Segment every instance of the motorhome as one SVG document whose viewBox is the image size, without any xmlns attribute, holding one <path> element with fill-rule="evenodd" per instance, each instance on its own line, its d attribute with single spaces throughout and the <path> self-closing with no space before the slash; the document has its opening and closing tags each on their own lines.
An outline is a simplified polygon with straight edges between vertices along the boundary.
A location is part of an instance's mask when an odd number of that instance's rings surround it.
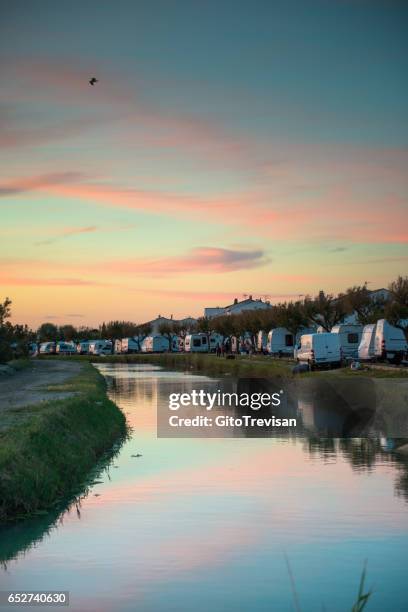
<svg viewBox="0 0 408 612">
<path fill-rule="evenodd" d="M 302 335 L 299 343 L 296 348 L 296 360 L 299 362 L 308 363 L 311 369 L 320 366 L 333 365 L 341 365 L 341 354 L 339 334 L 327 333 L 315 333 Z"/>
<path fill-rule="evenodd" d="M 90 342 L 89 347 L 89 354 L 98 355 L 103 355 L 112 354 L 113 346 L 112 342 L 109 340 L 95 340 Z"/>
<path fill-rule="evenodd" d="M 72 342 L 67 342 L 61 341 L 56 344 L 56 354 L 63 355 L 72 355 L 77 353 L 76 345 Z"/>
<path fill-rule="evenodd" d="M 339 335 L 340 344 L 342 355 L 345 359 L 349 358 L 353 359 L 358 357 L 358 352 L 363 330 L 363 326 L 358 324 L 339 324 L 332 328 L 331 332 Z"/>
<path fill-rule="evenodd" d="M 39 353 L 42 354 L 55 354 L 56 350 L 56 343 L 54 342 L 45 342 L 40 344 Z"/>
<path fill-rule="evenodd" d="M 375 355 L 374 348 L 375 338 L 376 324 L 369 324 L 364 326 L 362 333 L 360 342 L 358 348 L 358 358 L 361 360 L 372 360 Z"/>
<path fill-rule="evenodd" d="M 90 341 L 80 341 L 77 345 L 77 353 L 80 354 L 86 354 L 90 351 L 89 350 Z"/>
<path fill-rule="evenodd" d="M 169 350 L 169 341 L 167 337 L 160 335 L 151 335 L 144 338 L 144 339 L 141 345 L 141 351 L 145 353 L 148 352 L 150 353 L 155 352 L 165 352 Z"/>
<path fill-rule="evenodd" d="M 376 359 L 390 361 L 394 363 L 399 363 L 403 360 L 407 353 L 408 347 L 404 332 L 403 330 L 392 325 L 384 319 L 382 319 L 378 321 L 377 320 L 374 344 L 374 355 Z"/>
<path fill-rule="evenodd" d="M 208 339 L 207 334 L 201 333 L 197 333 L 195 334 L 190 334 L 186 335 L 184 343 L 184 348 L 185 352 L 208 352 L 209 348 Z"/>
<path fill-rule="evenodd" d="M 269 331 L 268 336 L 267 343 L 266 347 L 267 353 L 277 355 L 293 355 L 293 351 L 294 343 L 293 334 L 286 329 L 287 328 L 279 327 Z"/>
</svg>

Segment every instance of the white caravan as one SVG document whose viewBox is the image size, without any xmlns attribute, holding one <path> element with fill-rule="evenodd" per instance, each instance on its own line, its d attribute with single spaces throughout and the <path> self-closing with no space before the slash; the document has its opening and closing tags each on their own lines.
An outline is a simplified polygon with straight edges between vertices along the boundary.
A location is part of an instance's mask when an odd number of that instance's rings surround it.
<svg viewBox="0 0 408 612">
<path fill-rule="evenodd" d="M 339 324 L 332 328 L 331 332 L 339 335 L 341 351 L 342 351 L 342 356 L 346 358 L 357 358 L 359 346 L 361 339 L 363 330 L 363 326 L 359 324 Z"/>
<path fill-rule="evenodd" d="M 139 339 L 134 337 L 129 337 L 131 338 L 123 338 L 121 341 L 121 348 L 120 352 L 123 353 L 135 353 L 140 351 L 140 346 Z"/>
<path fill-rule="evenodd" d="M 383 360 L 387 360 L 396 363 L 400 363 L 405 356 L 408 350 L 408 347 L 404 332 L 402 329 L 393 326 L 384 319 L 377 321 L 374 345 L 374 350 L 375 358 Z"/>
<path fill-rule="evenodd" d="M 311 369 L 318 366 L 329 365 L 341 365 L 341 352 L 339 334 L 327 333 L 320 333 L 306 334 L 301 336 L 300 343 L 296 348 L 296 358 L 298 362 L 308 363 Z"/>
<path fill-rule="evenodd" d="M 56 354 L 63 355 L 72 355 L 77 353 L 76 345 L 72 342 L 66 342 L 62 341 L 57 343 L 56 348 Z"/>
<path fill-rule="evenodd" d="M 141 351 L 145 353 L 150 353 L 165 352 L 169 350 L 169 341 L 167 337 L 160 335 L 151 335 L 144 338 L 144 339 L 141 345 Z"/>
<path fill-rule="evenodd" d="M 293 349 L 294 345 L 293 334 L 286 329 L 287 328 L 279 327 L 271 330 L 268 334 L 266 349 L 269 354 L 284 355 L 293 355 Z"/>
<path fill-rule="evenodd" d="M 208 352 L 209 349 L 208 344 L 208 339 L 206 334 L 202 333 L 198 333 L 196 334 L 192 334 L 186 335 L 184 344 L 184 348 L 185 352 Z"/>
<path fill-rule="evenodd" d="M 78 354 L 86 354 L 90 351 L 89 350 L 90 341 L 80 341 L 77 345 L 76 349 Z"/>
<path fill-rule="evenodd" d="M 358 349 L 358 358 L 361 360 L 370 360 L 374 358 L 375 354 L 374 348 L 375 340 L 376 324 L 369 324 L 364 326 L 360 342 Z"/>
<path fill-rule="evenodd" d="M 113 345 L 111 341 L 107 340 L 95 340 L 90 342 L 89 347 L 89 354 L 98 355 L 103 355 L 112 354 Z"/>
<path fill-rule="evenodd" d="M 55 342 L 45 342 L 40 344 L 39 351 L 40 354 L 55 354 L 56 348 Z"/>
<path fill-rule="evenodd" d="M 260 330 L 257 335 L 256 346 L 256 350 L 261 353 L 266 353 L 267 351 L 267 339 L 268 341 L 267 334 L 262 330 Z"/>
</svg>

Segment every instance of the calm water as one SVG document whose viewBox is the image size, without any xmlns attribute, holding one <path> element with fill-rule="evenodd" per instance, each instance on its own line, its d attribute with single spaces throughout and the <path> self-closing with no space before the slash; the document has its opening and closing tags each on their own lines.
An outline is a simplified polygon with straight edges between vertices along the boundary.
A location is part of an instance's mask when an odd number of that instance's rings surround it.
<svg viewBox="0 0 408 612">
<path fill-rule="evenodd" d="M 74 507 L 53 525 L 47 516 L 1 533 L 0 558 L 12 557 L 0 571 L 0 589 L 70 590 L 70 610 L 81 611 L 234 611 L 293 610 L 293 600 L 285 554 L 290 563 L 302 611 L 342 611 L 351 609 L 365 558 L 368 562 L 368 586 L 375 589 L 367 611 L 408 610 L 408 574 L 406 561 L 408 548 L 408 469 L 377 442 L 329 440 L 325 442 L 298 438 L 260 439 L 156 439 L 156 405 L 171 393 L 206 385 L 206 378 L 161 370 L 146 366 L 104 364 L 101 369 L 108 379 L 111 396 L 125 412 L 134 432 L 112 463 L 78 508 Z M 141 459 L 130 456 L 142 452 Z"/>
</svg>

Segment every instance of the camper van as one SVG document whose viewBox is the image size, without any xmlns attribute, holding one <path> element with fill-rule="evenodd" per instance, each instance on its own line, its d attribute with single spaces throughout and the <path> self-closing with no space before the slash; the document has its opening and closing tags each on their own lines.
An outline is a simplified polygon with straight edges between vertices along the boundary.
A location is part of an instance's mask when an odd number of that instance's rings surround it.
<svg viewBox="0 0 408 612">
<path fill-rule="evenodd" d="M 404 332 L 402 329 L 393 326 L 384 319 L 377 321 L 374 344 L 374 350 L 375 358 L 377 359 L 390 361 L 394 363 L 400 363 L 407 353 L 408 347 Z"/>
<path fill-rule="evenodd" d="M 209 348 L 207 335 L 203 333 L 199 333 L 193 334 L 186 335 L 184 343 L 184 348 L 185 352 L 208 352 Z"/>
<path fill-rule="evenodd" d="M 45 342 L 40 344 L 39 351 L 40 354 L 55 354 L 56 350 L 56 346 L 55 342 Z"/>
<path fill-rule="evenodd" d="M 143 341 L 141 345 L 141 351 L 145 353 L 148 352 L 150 353 L 155 352 L 165 352 L 169 350 L 169 340 L 165 336 L 159 335 L 151 335 L 146 337 Z"/>
<path fill-rule="evenodd" d="M 72 342 L 66 342 L 62 341 L 57 343 L 56 348 L 56 354 L 63 355 L 72 355 L 77 353 L 76 347 L 74 343 Z"/>
<path fill-rule="evenodd" d="M 90 342 L 89 347 L 89 354 L 98 355 L 103 355 L 112 354 L 113 346 L 111 341 L 107 340 L 95 340 Z"/>
<path fill-rule="evenodd" d="M 320 333 L 306 334 L 301 336 L 300 343 L 296 348 L 296 360 L 299 362 L 308 363 L 311 369 L 316 367 L 329 365 L 333 366 L 341 364 L 341 354 L 339 334 L 329 333 Z"/>
<path fill-rule="evenodd" d="M 80 354 L 86 354 L 90 351 L 89 350 L 90 341 L 80 341 L 77 345 L 77 353 Z"/>
<path fill-rule="evenodd" d="M 293 355 L 293 349 L 294 345 L 293 334 L 289 332 L 286 328 L 280 327 L 271 330 L 268 334 L 267 344 L 266 347 L 267 353 L 277 355 Z"/>
<path fill-rule="evenodd" d="M 139 339 L 137 338 L 132 337 L 130 338 L 123 338 L 121 341 L 121 347 L 120 352 L 123 353 L 135 353 L 140 351 L 140 346 Z"/>
<path fill-rule="evenodd" d="M 373 359 L 375 355 L 374 349 L 376 326 L 376 324 L 369 324 L 364 326 L 361 338 L 358 349 L 358 358 L 361 360 L 369 360 Z"/>
<path fill-rule="evenodd" d="M 340 345 L 342 353 L 342 357 L 354 359 L 358 357 L 358 350 L 363 330 L 363 326 L 358 324 L 340 324 L 332 327 L 331 333 L 339 334 Z"/>
</svg>

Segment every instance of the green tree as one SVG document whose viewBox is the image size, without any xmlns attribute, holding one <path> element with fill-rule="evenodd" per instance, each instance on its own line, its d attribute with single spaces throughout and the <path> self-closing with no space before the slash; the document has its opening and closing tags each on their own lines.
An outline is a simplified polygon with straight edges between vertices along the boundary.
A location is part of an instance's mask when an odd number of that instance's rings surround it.
<svg viewBox="0 0 408 612">
<path fill-rule="evenodd" d="M 347 290 L 344 296 L 344 304 L 348 314 L 356 313 L 359 323 L 365 325 L 370 323 L 374 323 L 379 319 L 383 318 L 384 316 L 385 301 L 379 298 L 374 299 L 366 284 L 359 286 L 354 286 L 348 289 Z"/>
<path fill-rule="evenodd" d="M 292 334 L 295 342 L 298 333 L 303 328 L 307 327 L 308 323 L 308 318 L 304 303 L 299 300 L 295 302 L 287 302 L 281 303 L 276 306 L 276 319 L 279 326 L 288 329 Z"/>
<path fill-rule="evenodd" d="M 399 276 L 396 280 L 391 283 L 388 288 L 390 292 L 391 297 L 386 306 L 385 311 L 385 316 L 390 323 L 404 330 L 408 336 L 408 328 L 406 324 L 408 319 L 408 276 L 403 277 Z"/>
<path fill-rule="evenodd" d="M 7 296 L 2 304 L 1 302 L 0 305 L 0 326 L 4 325 L 7 319 L 11 318 L 11 306 L 12 302 Z"/>
<path fill-rule="evenodd" d="M 78 333 L 77 329 L 73 326 L 69 324 L 67 324 L 59 327 L 58 332 L 59 339 L 64 340 L 68 342 L 73 341 L 73 340 L 78 338 Z"/>
<path fill-rule="evenodd" d="M 344 294 L 340 294 L 336 297 L 330 294 L 325 294 L 324 291 L 320 291 L 318 295 L 314 298 L 307 296 L 304 301 L 304 307 L 306 316 L 309 322 L 321 326 L 325 331 L 330 332 L 335 325 L 341 322 L 347 313 L 347 309 L 345 303 Z"/>
<path fill-rule="evenodd" d="M 50 322 L 46 322 L 39 327 L 37 331 L 37 336 L 40 342 L 54 341 L 54 342 L 58 340 L 58 330 L 57 326 Z"/>
</svg>

